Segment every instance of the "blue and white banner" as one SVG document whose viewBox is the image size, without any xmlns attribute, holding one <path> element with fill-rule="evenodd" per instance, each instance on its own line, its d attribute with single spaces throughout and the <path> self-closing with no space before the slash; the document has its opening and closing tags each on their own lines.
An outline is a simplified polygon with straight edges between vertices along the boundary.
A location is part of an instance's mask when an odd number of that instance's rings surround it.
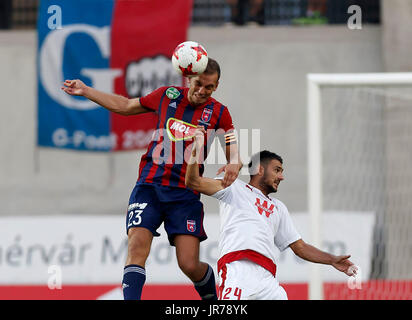
<svg viewBox="0 0 412 320">
<path fill-rule="evenodd" d="M 128 117 L 115 114 L 82 97 L 71 96 L 60 90 L 65 79 L 80 79 L 86 84 L 104 92 L 110 92 L 132 97 L 136 94 L 144 94 L 164 85 L 182 84 L 182 78 L 174 71 L 169 59 L 176 45 L 185 40 L 190 20 L 192 0 L 180 0 L 168 2 L 161 0 L 124 1 L 120 0 L 74 0 L 68 1 L 42 0 L 39 10 L 38 31 L 38 146 L 95 151 L 109 151 L 145 148 L 149 142 L 156 123 L 156 115 L 150 114 Z"/>
</svg>

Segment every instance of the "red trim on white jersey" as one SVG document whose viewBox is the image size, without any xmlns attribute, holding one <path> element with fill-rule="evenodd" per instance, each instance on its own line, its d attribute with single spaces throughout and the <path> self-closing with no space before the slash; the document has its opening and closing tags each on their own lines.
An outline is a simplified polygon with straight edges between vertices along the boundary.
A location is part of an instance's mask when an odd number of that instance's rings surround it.
<svg viewBox="0 0 412 320">
<path fill-rule="evenodd" d="M 241 250 L 228 253 L 219 259 L 217 263 L 218 267 L 218 272 L 228 263 L 235 261 L 247 259 L 261 266 L 273 274 L 274 278 L 276 275 L 276 264 L 269 258 L 253 250 L 246 249 L 248 250 Z"/>
<path fill-rule="evenodd" d="M 227 272 L 226 264 L 230 263 L 234 261 L 245 260 L 249 260 L 261 266 L 273 274 L 274 278 L 276 275 L 276 269 L 277 269 L 276 265 L 272 260 L 265 256 L 253 250 L 246 249 L 248 250 L 242 250 L 231 252 L 226 254 L 218 260 L 217 264 L 218 268 L 218 274 L 222 270 L 221 277 L 221 283 L 219 287 L 218 297 L 221 299 L 221 296 L 224 288 Z"/>
<path fill-rule="evenodd" d="M 222 279 L 218 294 L 220 298 L 224 288 L 226 277 L 227 269 L 225 265 L 234 261 L 245 260 L 249 260 L 261 266 L 273 274 L 274 278 L 276 275 L 276 264 L 272 260 L 265 256 L 253 250 L 246 249 L 248 250 L 242 250 L 231 252 L 226 254 L 218 260 L 217 264 L 218 268 L 218 274 L 222 269 L 221 278 Z"/>
</svg>

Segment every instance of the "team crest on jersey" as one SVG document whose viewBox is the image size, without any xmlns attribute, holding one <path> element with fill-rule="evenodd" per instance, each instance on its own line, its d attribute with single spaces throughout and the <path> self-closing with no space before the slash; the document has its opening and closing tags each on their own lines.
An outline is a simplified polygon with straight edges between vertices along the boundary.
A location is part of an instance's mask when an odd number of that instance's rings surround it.
<svg viewBox="0 0 412 320">
<path fill-rule="evenodd" d="M 201 116 L 199 120 L 197 121 L 200 123 L 207 126 L 210 126 L 209 120 L 210 122 L 213 113 L 213 109 L 205 108 L 203 111 Z"/>
<path fill-rule="evenodd" d="M 190 232 L 195 232 L 196 230 L 196 221 L 194 220 L 187 220 L 187 230 Z"/>
<path fill-rule="evenodd" d="M 261 199 L 260 198 L 256 198 L 256 202 L 255 204 L 257 208 L 260 215 L 263 215 L 261 214 L 265 213 L 266 217 L 269 217 L 273 212 L 275 205 L 273 204 L 272 203 L 269 207 L 268 205 L 268 201 L 266 200 L 263 201 L 263 203 L 261 203 Z"/>
<path fill-rule="evenodd" d="M 201 121 L 205 123 L 208 123 L 210 121 L 213 111 L 212 109 L 206 108 L 205 108 L 202 113 L 201 117 Z"/>
<path fill-rule="evenodd" d="M 177 89 L 173 87 L 169 87 L 166 91 L 166 96 L 170 99 L 175 99 L 180 96 L 180 93 L 178 89 L 177 91 Z"/>
<path fill-rule="evenodd" d="M 166 124 L 166 130 L 170 140 L 175 141 L 186 140 L 191 139 L 194 137 L 194 133 L 196 128 L 196 126 L 190 123 L 185 122 L 181 120 L 174 118 L 169 118 Z"/>
</svg>

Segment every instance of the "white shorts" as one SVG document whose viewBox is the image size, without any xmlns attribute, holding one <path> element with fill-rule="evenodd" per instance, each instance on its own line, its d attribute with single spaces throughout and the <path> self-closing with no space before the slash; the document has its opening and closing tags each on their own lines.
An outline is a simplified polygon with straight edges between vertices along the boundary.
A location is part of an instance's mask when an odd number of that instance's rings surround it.
<svg viewBox="0 0 412 320">
<path fill-rule="evenodd" d="M 240 260 L 225 264 L 227 265 L 219 273 L 219 300 L 288 300 L 287 295 L 284 289 L 280 286 L 278 281 L 269 271 L 257 264 L 248 260 Z"/>
</svg>

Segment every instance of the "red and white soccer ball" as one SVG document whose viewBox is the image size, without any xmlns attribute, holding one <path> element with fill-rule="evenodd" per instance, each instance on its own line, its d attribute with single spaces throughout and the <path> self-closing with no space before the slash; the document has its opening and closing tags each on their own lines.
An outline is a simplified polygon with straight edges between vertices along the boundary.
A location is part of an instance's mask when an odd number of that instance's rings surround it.
<svg viewBox="0 0 412 320">
<path fill-rule="evenodd" d="M 207 66 L 208 60 L 208 56 L 206 51 L 204 47 L 198 43 L 193 41 L 187 41 L 178 45 L 175 49 L 172 56 L 172 62 L 173 66 L 179 74 L 181 74 L 184 76 L 191 76 L 198 75 L 204 72 Z"/>
</svg>

